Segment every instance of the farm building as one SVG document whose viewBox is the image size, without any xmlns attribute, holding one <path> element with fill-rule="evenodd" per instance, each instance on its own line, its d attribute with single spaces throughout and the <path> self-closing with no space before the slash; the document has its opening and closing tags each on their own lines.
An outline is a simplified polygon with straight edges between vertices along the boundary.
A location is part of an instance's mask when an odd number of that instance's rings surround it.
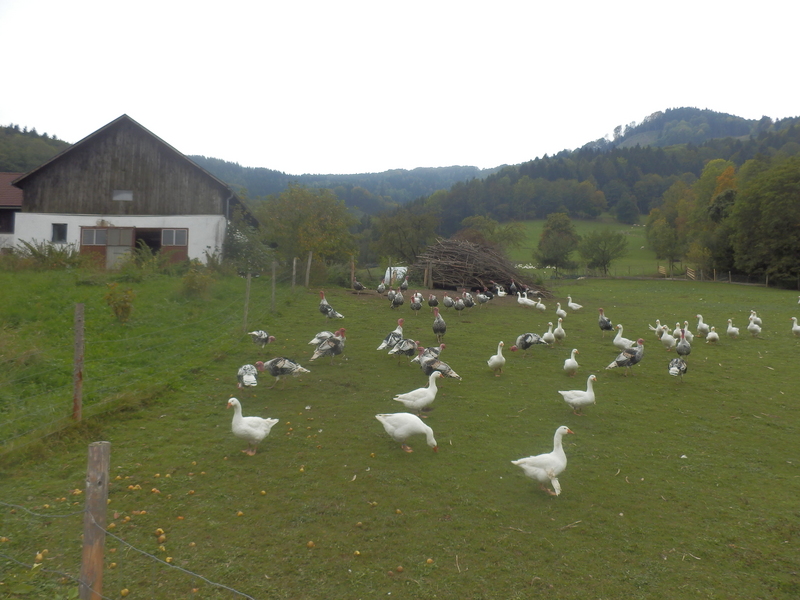
<svg viewBox="0 0 800 600">
<path fill-rule="evenodd" d="M 228 186 L 126 115 L 122 115 L 35 169 L 15 179 L 12 184 L 23 191 L 21 210 L 13 215 L 15 243 L 21 241 L 72 244 L 80 248 L 81 253 L 94 255 L 109 268 L 122 256 L 141 243 L 154 251 L 169 253 L 171 260 L 205 259 L 205 252 L 221 251 L 228 221 L 236 207 L 248 214 L 242 202 Z"/>
<path fill-rule="evenodd" d="M 19 212 L 21 208 L 23 195 L 21 190 L 11 185 L 11 182 L 20 177 L 23 173 L 0 172 L 0 251 L 14 247 L 14 231 L 15 213 Z"/>
</svg>

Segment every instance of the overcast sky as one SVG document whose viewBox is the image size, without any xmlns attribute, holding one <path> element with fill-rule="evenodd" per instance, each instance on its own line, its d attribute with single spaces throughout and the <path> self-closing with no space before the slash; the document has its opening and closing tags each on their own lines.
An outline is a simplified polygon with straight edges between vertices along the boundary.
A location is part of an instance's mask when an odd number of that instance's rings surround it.
<svg viewBox="0 0 800 600">
<path fill-rule="evenodd" d="M 172 0 L 121 2 L 105 0 L 0 0 L 0 54 L 5 68 L 0 97 L 0 125 L 18 124 L 74 143 L 125 113 L 184 154 L 210 156 L 252 167 L 264 167 L 292 174 L 381 172 L 389 169 L 467 165 L 483 168 L 519 163 L 611 135 L 614 128 L 666 109 L 692 105 L 756 120 L 766 114 L 774 119 L 800 115 L 800 87 L 796 28 L 800 18 L 800 3 L 768 0 L 748 4 L 676 0 L 672 2 L 495 0 L 487 1 L 228 0 L 219 2 Z"/>
</svg>

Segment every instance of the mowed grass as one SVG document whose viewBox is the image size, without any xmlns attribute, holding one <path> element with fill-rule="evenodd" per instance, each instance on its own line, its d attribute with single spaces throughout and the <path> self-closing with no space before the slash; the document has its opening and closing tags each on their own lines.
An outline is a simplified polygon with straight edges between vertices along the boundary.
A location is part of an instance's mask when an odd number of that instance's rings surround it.
<svg viewBox="0 0 800 600">
<path fill-rule="evenodd" d="M 133 353 L 168 326 L 187 340 L 217 332 L 217 348 L 198 344 L 174 359 L 172 378 L 146 406 L 94 419 L 91 426 L 31 448 L 3 468 L 0 501 L 25 507 L 43 517 L 4 507 L 0 513 L 0 554 L 28 563 L 46 547 L 45 568 L 79 574 L 82 515 L 56 519 L 82 507 L 83 497 L 69 492 L 84 487 L 87 442 L 111 441 L 110 531 L 134 547 L 255 598 L 587 598 L 796 598 L 800 592 L 798 411 L 796 391 L 797 339 L 790 333 L 790 316 L 798 316 L 795 292 L 747 286 L 671 281 L 584 280 L 559 282 L 544 314 L 522 307 L 506 296 L 460 316 L 445 310 L 447 347 L 442 356 L 464 380 L 440 380 L 440 391 L 426 422 L 433 428 L 440 450 L 434 454 L 420 438 L 408 441 L 415 451 L 408 455 L 384 433 L 374 414 L 404 410 L 391 396 L 422 386 L 428 381 L 417 367 L 375 350 L 402 315 L 406 334 L 429 346 L 435 343 L 427 307 L 415 316 L 406 304 L 398 313 L 376 294 L 327 288 L 328 301 L 347 318 L 332 323 L 317 312 L 318 290 L 277 288 L 276 313 L 271 314 L 269 280 L 253 282 L 250 328 L 265 328 L 279 339 L 261 352 L 241 331 L 244 281 L 222 280 L 206 300 L 179 301 L 175 282 L 141 287 L 134 322 L 122 329 L 94 306 L 110 335 L 132 339 L 124 348 Z M 147 557 L 109 536 L 103 594 L 113 598 L 125 587 L 133 598 L 228 598 L 237 596 Z M 668 353 L 649 330 L 647 323 L 687 321 L 694 330 L 698 311 L 723 337 L 715 347 L 695 338 L 684 383 L 667 374 Z M 576 432 L 564 439 L 569 465 L 559 479 L 564 492 L 557 498 L 545 494 L 509 461 L 551 450 L 554 431 L 562 424 Z M 264 373 L 256 389 L 237 391 L 235 373 L 240 365 L 279 355 L 294 357 L 312 373 L 268 389 L 272 379 Z M 240 453 L 246 444 L 230 433 L 231 410 L 224 408 L 231 395 L 240 398 L 246 414 L 281 419 L 253 458 Z M 619 370 L 604 370 L 618 352 L 597 327 L 598 306 L 630 337 L 644 337 L 645 357 L 628 378 Z M 585 307 L 565 319 L 566 343 L 531 349 L 527 357 L 509 351 L 517 335 L 529 331 L 542 333 L 568 295 Z M 346 359 L 308 361 L 315 332 L 347 327 Z M 597 403 L 579 417 L 563 402 L 557 390 L 584 388 L 589 374 L 597 374 Z M 508 363 L 501 377 L 493 376 L 485 362 L 503 339 Z M 28 570 L 0 557 L 7 586 L 28 576 Z M 760 339 L 744 332 L 750 308 L 765 320 Z M 56 575 L 38 574 L 33 582 L 40 590 L 65 589 Z M 578 348 L 579 375 L 567 378 L 561 369 L 572 348 Z M 162 356 L 152 350 L 152 378 L 166 378 Z M 723 329 L 729 317 L 743 330 L 739 340 L 727 340 Z M 195 315 L 180 322 L 166 307 L 172 302 Z M 37 347 L 45 357 L 61 351 L 38 338 Z M 113 350 L 108 361 L 124 365 L 124 351 Z M 154 533 L 158 527 L 167 532 L 162 550 Z M 34 331 L 33 322 L 22 320 L 16 331 Z M 14 597 L 0 586 L 0 597 Z"/>
</svg>

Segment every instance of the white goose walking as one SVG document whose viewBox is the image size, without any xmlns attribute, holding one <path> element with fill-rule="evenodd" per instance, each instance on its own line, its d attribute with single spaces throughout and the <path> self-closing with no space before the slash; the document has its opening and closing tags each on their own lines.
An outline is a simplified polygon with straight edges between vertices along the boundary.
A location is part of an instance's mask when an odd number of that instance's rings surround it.
<svg viewBox="0 0 800 600">
<path fill-rule="evenodd" d="M 575 434 L 566 426 L 561 426 L 556 431 L 554 436 L 553 451 L 549 453 L 526 457 L 510 462 L 522 469 L 526 476 L 540 483 L 541 489 L 551 495 L 558 496 L 562 491 L 557 477 L 567 468 L 567 458 L 562 445 L 562 437 L 567 434 Z M 548 481 L 553 485 L 553 491 L 545 486 Z"/>
<path fill-rule="evenodd" d="M 596 380 L 596 376 L 592 373 L 587 379 L 587 390 L 579 390 L 559 391 L 566 403 L 573 409 L 573 413 L 582 417 L 581 408 L 596 403 L 595 394 L 593 388 L 593 384 Z"/>
</svg>

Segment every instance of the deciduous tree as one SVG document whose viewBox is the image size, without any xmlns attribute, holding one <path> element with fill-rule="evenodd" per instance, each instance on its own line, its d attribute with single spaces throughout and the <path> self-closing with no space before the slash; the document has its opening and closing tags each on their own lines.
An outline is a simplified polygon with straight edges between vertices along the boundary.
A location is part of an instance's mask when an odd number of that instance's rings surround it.
<svg viewBox="0 0 800 600">
<path fill-rule="evenodd" d="M 627 239 L 623 233 L 606 230 L 600 231 L 594 230 L 582 237 L 578 247 L 579 254 L 587 263 L 587 267 L 591 269 L 601 269 L 606 276 L 612 262 L 626 255 L 628 250 Z"/>
<path fill-rule="evenodd" d="M 581 238 L 577 233 L 567 213 L 553 213 L 548 216 L 542 232 L 537 249 L 534 253 L 534 259 L 544 266 L 550 266 L 555 268 L 557 273 L 559 269 L 575 268 L 576 263 L 568 258 L 574 249 L 575 250 Z"/>
</svg>

